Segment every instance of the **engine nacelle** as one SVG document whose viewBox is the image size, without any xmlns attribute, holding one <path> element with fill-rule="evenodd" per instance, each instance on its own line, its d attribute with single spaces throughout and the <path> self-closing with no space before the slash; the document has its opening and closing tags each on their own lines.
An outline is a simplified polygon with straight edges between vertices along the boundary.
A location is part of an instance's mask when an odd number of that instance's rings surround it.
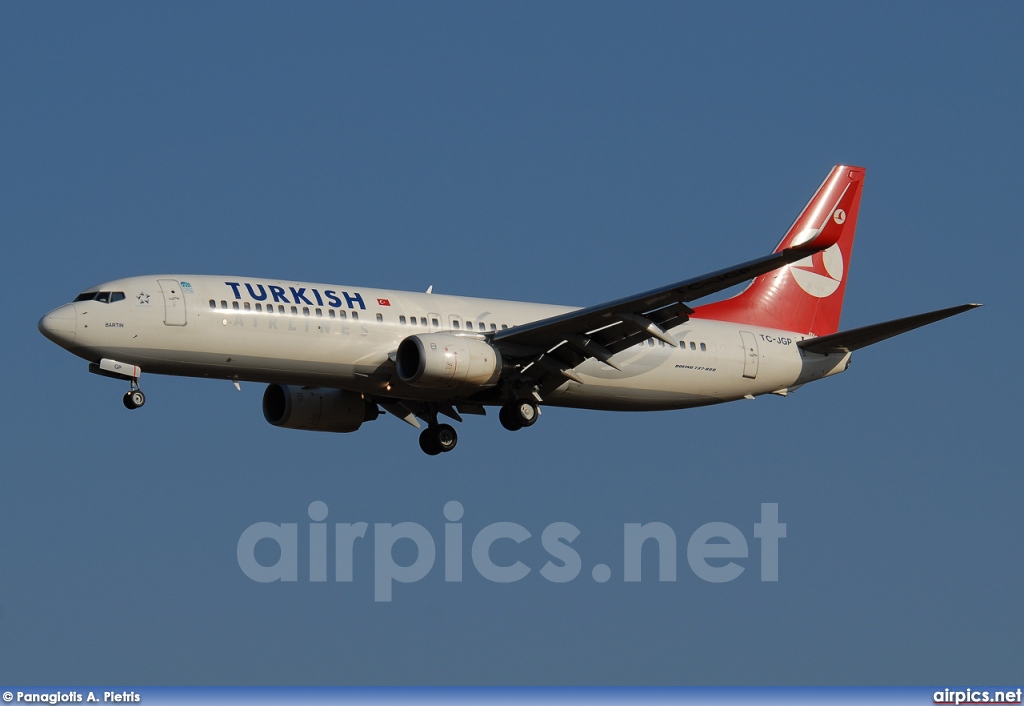
<svg viewBox="0 0 1024 706">
<path fill-rule="evenodd" d="M 373 421 L 379 414 L 376 405 L 365 400 L 360 394 L 340 389 L 297 387 L 270 383 L 264 393 L 262 407 L 265 419 L 274 426 L 293 429 L 343 433 L 357 431 L 364 421 Z"/>
<path fill-rule="evenodd" d="M 408 335 L 398 346 L 396 361 L 398 377 L 405 383 L 419 387 L 438 389 L 450 389 L 464 386 L 491 387 L 497 384 L 502 370 L 502 357 L 497 349 L 484 340 L 444 333 Z"/>
</svg>

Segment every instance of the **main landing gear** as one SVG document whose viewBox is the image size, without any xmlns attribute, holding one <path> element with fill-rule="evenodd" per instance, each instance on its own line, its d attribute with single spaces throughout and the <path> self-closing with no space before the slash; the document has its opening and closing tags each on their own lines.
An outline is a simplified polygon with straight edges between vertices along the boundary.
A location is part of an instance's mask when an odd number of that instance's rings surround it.
<svg viewBox="0 0 1024 706">
<path fill-rule="evenodd" d="M 131 380 L 131 388 L 123 397 L 123 404 L 127 409 L 132 410 L 142 407 L 145 403 L 145 396 L 139 386 L 137 378 Z"/>
<path fill-rule="evenodd" d="M 538 406 L 529 399 L 521 398 L 507 403 L 500 408 L 499 415 L 499 421 L 506 430 L 514 431 L 531 426 L 537 421 L 540 413 Z"/>
<path fill-rule="evenodd" d="M 431 424 L 421 432 L 419 439 L 419 443 L 422 450 L 427 454 L 433 456 L 453 450 L 457 444 L 458 440 L 458 436 L 456 431 L 451 425 L 445 424 Z"/>
<path fill-rule="evenodd" d="M 427 454 L 433 456 L 448 452 L 454 449 L 458 441 L 457 431 L 450 424 L 439 424 L 436 420 L 436 410 L 432 410 L 432 414 L 428 417 L 431 421 L 426 429 L 420 433 L 419 442 L 421 449 Z M 510 431 L 514 431 L 531 426 L 537 421 L 540 411 L 536 403 L 528 398 L 519 398 L 509 402 L 500 408 L 499 419 L 502 425 Z"/>
</svg>

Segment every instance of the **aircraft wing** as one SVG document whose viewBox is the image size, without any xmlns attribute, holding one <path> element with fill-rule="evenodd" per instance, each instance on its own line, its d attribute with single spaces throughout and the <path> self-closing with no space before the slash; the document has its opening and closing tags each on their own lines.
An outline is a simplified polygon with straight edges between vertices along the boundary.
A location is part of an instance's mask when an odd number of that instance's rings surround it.
<svg viewBox="0 0 1024 706">
<path fill-rule="evenodd" d="M 540 384 L 542 389 L 563 384 L 566 379 L 580 381 L 573 369 L 587 359 L 594 358 L 614 367 L 613 355 L 653 336 L 672 346 L 678 345 L 665 331 L 685 322 L 693 312 L 688 303 L 793 263 L 836 245 L 844 231 L 847 213 L 855 213 L 860 191 L 858 184 L 863 172 L 838 165 L 832 172 L 772 254 L 728 268 L 644 292 L 498 332 L 491 339 L 505 357 L 520 362 L 521 372 Z"/>
<path fill-rule="evenodd" d="M 858 328 L 847 330 L 824 336 L 804 340 L 797 343 L 800 348 L 807 351 L 822 354 L 837 352 L 851 352 L 906 332 L 975 308 L 982 305 L 971 303 Z"/>
<path fill-rule="evenodd" d="M 508 357 L 533 359 L 524 370 L 537 363 L 543 371 L 559 374 L 565 378 L 576 379 L 571 370 L 591 356 L 607 363 L 611 356 L 651 337 L 656 337 L 673 346 L 678 345 L 664 331 L 687 321 L 693 312 L 688 303 L 797 261 L 834 244 L 832 238 L 820 236 L 809 241 L 739 265 L 637 294 L 501 331 L 493 336 L 492 341 Z M 537 371 L 530 376 L 538 380 L 545 376 Z"/>
</svg>

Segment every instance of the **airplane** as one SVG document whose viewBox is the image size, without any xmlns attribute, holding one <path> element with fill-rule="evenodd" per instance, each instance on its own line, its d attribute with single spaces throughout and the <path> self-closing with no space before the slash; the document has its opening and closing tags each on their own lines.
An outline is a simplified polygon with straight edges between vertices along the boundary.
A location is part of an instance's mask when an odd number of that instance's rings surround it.
<svg viewBox="0 0 1024 706">
<path fill-rule="evenodd" d="M 88 371 L 130 383 L 122 401 L 128 409 L 141 408 L 146 399 L 138 383 L 142 372 L 193 377 L 268 384 L 262 399 L 263 417 L 275 427 L 346 434 L 386 412 L 421 430 L 420 449 L 432 456 L 453 450 L 459 440 L 454 427 L 439 418 L 458 420 L 497 407 L 500 424 L 513 431 L 535 425 L 543 405 L 618 411 L 669 410 L 703 406 L 771 394 L 786 396 L 804 384 L 844 372 L 857 349 L 980 306 L 967 304 L 844 331 L 839 326 L 865 172 L 863 167 L 836 165 L 772 253 L 722 270 L 584 308 L 402 291 L 234 276 L 160 275 L 121 278 L 92 287 L 42 317 L 37 327 L 48 339 L 89 362 Z M 733 297 L 691 308 L 692 302 L 752 279 L 748 286 Z"/>
</svg>

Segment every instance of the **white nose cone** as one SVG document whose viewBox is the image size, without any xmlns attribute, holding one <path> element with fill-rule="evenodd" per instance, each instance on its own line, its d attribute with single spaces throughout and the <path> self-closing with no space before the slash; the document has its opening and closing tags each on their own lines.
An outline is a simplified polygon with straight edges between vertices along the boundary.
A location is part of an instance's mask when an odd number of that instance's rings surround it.
<svg viewBox="0 0 1024 706">
<path fill-rule="evenodd" d="M 38 327 L 43 335 L 60 346 L 66 347 L 74 343 L 76 331 L 76 312 L 73 304 L 66 304 L 48 313 L 39 320 Z"/>
</svg>

